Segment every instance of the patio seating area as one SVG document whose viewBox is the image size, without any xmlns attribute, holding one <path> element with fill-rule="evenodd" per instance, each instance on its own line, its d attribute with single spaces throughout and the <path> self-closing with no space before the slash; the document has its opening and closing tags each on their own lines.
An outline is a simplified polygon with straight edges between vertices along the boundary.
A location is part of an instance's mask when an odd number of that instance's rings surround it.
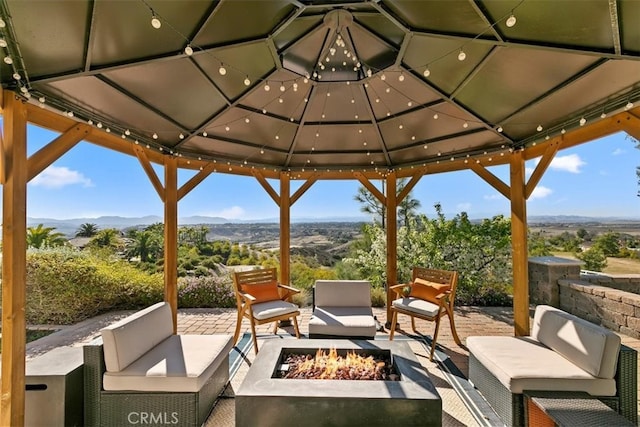
<svg viewBox="0 0 640 427">
<path fill-rule="evenodd" d="M 473 307 L 464 306 L 455 308 L 456 328 L 463 347 L 457 345 L 447 321 L 441 326 L 435 359 L 440 362 L 449 360 L 467 379 L 469 370 L 469 354 L 465 344 L 468 337 L 482 335 L 513 336 L 513 311 L 511 307 Z M 132 313 L 130 312 L 118 312 L 101 316 L 61 330 L 29 345 L 27 349 L 29 359 L 57 347 L 66 346 L 79 346 L 89 343 L 98 335 L 100 329 Z M 178 313 L 178 334 L 231 334 L 235 331 L 237 314 L 236 309 L 217 309 L 181 309 Z M 395 340 L 404 339 L 412 333 L 410 318 L 401 315 L 398 319 L 398 328 L 395 334 Z M 312 312 L 311 308 L 301 308 L 299 321 L 301 335 L 308 336 L 308 327 Z M 256 332 L 259 342 L 274 338 L 272 324 L 256 325 Z M 433 323 L 416 318 L 416 329 L 426 335 L 431 335 L 433 328 Z M 640 351 L 640 341 L 621 334 L 622 344 Z M 280 337 L 294 338 L 295 334 L 293 326 L 278 329 Z M 373 313 L 382 324 L 386 322 L 386 310 L 382 308 L 374 308 Z M 250 322 L 244 321 L 239 334 L 248 338 L 251 334 Z M 456 418 L 450 414 L 443 414 L 443 425 L 456 425 Z M 429 347 L 421 351 L 424 360 L 428 360 Z M 388 329 L 383 333 L 378 331 L 378 338 L 389 333 Z M 247 356 L 254 357 L 253 351 L 246 351 Z M 238 353 L 238 348 L 234 348 L 230 354 Z"/>
</svg>

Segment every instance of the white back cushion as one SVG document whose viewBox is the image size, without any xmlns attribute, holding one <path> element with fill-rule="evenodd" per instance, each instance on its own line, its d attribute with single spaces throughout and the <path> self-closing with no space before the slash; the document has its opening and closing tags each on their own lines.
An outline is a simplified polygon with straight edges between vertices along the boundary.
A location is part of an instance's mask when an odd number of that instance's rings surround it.
<svg viewBox="0 0 640 427">
<path fill-rule="evenodd" d="M 532 337 L 558 353 L 592 375 L 601 378 L 614 378 L 617 366 L 617 358 L 620 347 L 620 337 L 611 331 L 568 313 L 553 307 L 545 305 L 536 306 L 532 331 Z"/>
<path fill-rule="evenodd" d="M 317 280 L 315 284 L 315 305 L 323 307 L 346 307 L 350 306 L 355 307 L 362 306 L 367 307 L 371 307 L 370 282 L 362 280 Z"/>
<path fill-rule="evenodd" d="M 161 302 L 153 305 L 102 329 L 101 332 L 103 341 L 106 370 L 110 372 L 118 372 L 124 369 L 144 354 L 173 334 L 173 323 L 170 305 L 166 302 Z"/>
</svg>

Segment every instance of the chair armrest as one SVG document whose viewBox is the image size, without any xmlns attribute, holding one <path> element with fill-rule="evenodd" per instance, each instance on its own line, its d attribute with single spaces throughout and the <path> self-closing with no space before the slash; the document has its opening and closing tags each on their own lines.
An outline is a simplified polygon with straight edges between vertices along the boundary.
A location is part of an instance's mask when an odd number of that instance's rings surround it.
<svg viewBox="0 0 640 427">
<path fill-rule="evenodd" d="M 240 294 L 245 302 L 249 304 L 252 304 L 256 299 L 255 297 L 248 293 L 244 293 L 240 292 Z"/>
<path fill-rule="evenodd" d="M 278 287 L 286 290 L 290 292 L 288 293 L 300 293 L 301 291 L 299 289 L 291 287 L 286 285 L 278 284 Z"/>
<path fill-rule="evenodd" d="M 389 287 L 389 291 L 390 290 L 394 292 L 398 295 L 402 295 L 402 289 L 407 286 L 409 286 L 409 284 L 396 284 L 398 285 L 393 285 Z"/>
</svg>

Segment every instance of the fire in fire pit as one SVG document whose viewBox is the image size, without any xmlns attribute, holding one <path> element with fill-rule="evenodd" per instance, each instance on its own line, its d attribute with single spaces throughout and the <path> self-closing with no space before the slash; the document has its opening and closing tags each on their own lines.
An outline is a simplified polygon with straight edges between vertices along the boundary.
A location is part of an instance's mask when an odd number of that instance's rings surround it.
<svg viewBox="0 0 640 427">
<path fill-rule="evenodd" d="M 384 353 L 362 355 L 355 351 L 348 351 L 341 355 L 335 348 L 331 348 L 328 352 L 318 348 L 314 358 L 310 353 L 283 353 L 282 357 L 283 361 L 276 374 L 276 378 L 311 379 L 362 380 L 372 380 L 395 381 L 400 379 L 394 368 L 389 355 Z"/>
</svg>

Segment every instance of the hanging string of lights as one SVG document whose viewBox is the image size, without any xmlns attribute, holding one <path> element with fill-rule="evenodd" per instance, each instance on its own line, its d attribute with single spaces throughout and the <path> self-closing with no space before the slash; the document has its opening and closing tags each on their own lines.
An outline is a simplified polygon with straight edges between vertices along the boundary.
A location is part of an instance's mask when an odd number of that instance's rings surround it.
<svg viewBox="0 0 640 427">
<path fill-rule="evenodd" d="M 382 82 L 387 94 L 392 91 L 406 99 L 407 110 L 421 104 L 409 94 L 399 89 L 408 77 L 415 78 L 420 75 L 426 79 L 432 76 L 432 68 L 435 63 L 455 54 L 459 62 L 467 59 L 465 48 L 502 22 L 510 29 L 517 24 L 516 11 L 523 4 L 522 0 L 507 14 L 489 25 L 480 33 L 451 50 L 414 69 L 403 66 L 397 69 L 377 69 L 358 57 L 348 38 L 343 37 L 339 26 L 333 40 L 322 53 L 318 62 L 310 72 L 288 79 L 278 80 L 268 77 L 263 80 L 218 58 L 213 50 L 207 50 L 196 44 L 173 26 L 169 20 L 162 16 L 145 0 L 139 0 L 150 12 L 150 25 L 158 31 L 166 27 L 186 43 L 182 54 L 190 58 L 195 53 L 211 56 L 219 65 L 217 71 L 220 76 L 231 78 L 236 74 L 248 90 L 255 90 L 260 84 L 267 93 L 275 86 L 274 95 L 259 108 L 262 114 L 267 114 L 273 103 L 284 104 L 283 97 L 290 91 L 297 92 L 302 85 L 308 85 L 304 99 L 291 107 L 289 122 L 296 123 L 295 114 L 303 102 L 308 103 L 311 86 L 320 84 L 323 73 L 334 72 L 341 66 L 350 68 L 359 78 L 354 83 L 363 85 L 365 90 L 374 95 L 375 103 L 381 103 L 387 111 L 386 116 L 392 118 L 391 110 L 384 100 L 385 95 L 380 95 L 370 83 L 374 78 Z M 81 120 L 106 132 L 119 132 L 123 139 L 131 140 L 136 145 L 143 143 L 147 147 L 178 156 L 193 155 L 185 150 L 167 148 L 158 142 L 160 130 L 153 131 L 149 140 L 149 130 L 135 130 L 111 123 L 96 113 L 57 99 L 47 99 L 45 95 L 32 89 L 26 68 L 16 40 L 5 3 L 0 1 L 0 49 L 4 49 L 3 62 L 11 66 L 16 93 L 44 108 L 45 104 L 76 120 Z M 634 107 L 634 100 L 640 99 L 640 88 L 587 109 L 582 113 L 566 122 L 546 129 L 542 124 L 520 123 L 516 125 L 536 125 L 536 131 L 546 139 L 558 134 L 564 134 L 567 128 L 584 126 L 588 121 L 606 117 L 608 113 L 622 109 L 628 110 Z M 243 123 L 249 125 L 256 111 L 249 111 L 244 115 L 208 128 L 199 133 L 205 138 L 210 138 L 209 133 L 214 130 L 229 132 L 234 126 Z M 428 106 L 434 120 L 444 117 L 460 121 L 462 129 L 467 129 L 471 123 L 475 125 L 486 123 L 463 118 L 434 107 Z M 270 148 L 264 143 L 255 154 L 247 155 L 238 166 L 260 166 L 259 161 L 250 164 L 256 153 L 263 154 Z M 316 138 L 320 137 L 321 124 L 325 117 L 325 109 L 331 86 L 334 82 L 327 82 L 326 96 L 323 102 L 320 120 L 316 126 Z M 521 149 L 540 140 L 541 136 L 535 135 L 508 150 Z M 407 129 L 407 138 L 416 144 L 420 144 L 412 129 Z M 187 137 L 188 133 L 186 129 L 176 134 L 178 143 Z M 312 156 L 316 151 L 315 143 L 308 154 L 306 164 L 310 166 Z M 284 121 L 273 136 L 277 141 L 286 124 Z M 391 84 L 386 74 L 397 75 L 397 83 Z M 503 126 L 497 123 L 492 127 L 498 134 L 503 132 Z M 369 156 L 371 151 L 363 134 L 361 138 Z M 355 104 L 354 115 L 356 122 L 361 120 Z M 501 156 L 507 150 L 504 145 L 499 148 Z M 405 129 L 405 123 L 398 123 L 398 129 Z M 486 152 L 470 154 L 486 156 Z M 353 105 L 355 99 L 351 88 Z M 460 159 L 454 155 L 451 160 Z M 406 110 L 396 115 L 401 116 Z M 428 149 L 426 142 L 423 149 Z M 346 81 L 347 86 L 353 82 Z M 362 134 L 360 127 L 357 133 Z"/>
</svg>

